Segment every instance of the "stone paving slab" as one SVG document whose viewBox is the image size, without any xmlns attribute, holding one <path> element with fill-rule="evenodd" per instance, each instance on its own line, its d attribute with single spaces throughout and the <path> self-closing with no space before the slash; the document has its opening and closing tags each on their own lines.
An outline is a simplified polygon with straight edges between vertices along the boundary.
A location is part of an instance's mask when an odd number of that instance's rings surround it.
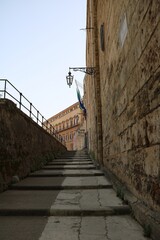
<svg viewBox="0 0 160 240">
<path fill-rule="evenodd" d="M 134 220 L 129 216 L 108 216 L 106 217 L 50 217 L 41 236 L 39 240 L 144 240 L 148 239 L 143 236 L 143 230 L 141 226 Z"/>
<path fill-rule="evenodd" d="M 14 184 L 9 188 L 12 189 L 45 189 L 43 190 L 48 189 L 52 190 L 57 189 L 84 189 L 103 188 L 111 188 L 112 186 L 112 184 L 103 176 L 94 176 L 90 177 L 50 177 L 42 178 L 40 177 L 34 178 L 34 181 L 33 180 L 33 178 L 29 177 L 23 180 L 18 183 Z"/>
<path fill-rule="evenodd" d="M 88 170 L 82 169 L 84 170 L 80 170 L 74 169 L 76 170 L 40 170 L 30 174 L 30 176 L 35 177 L 39 176 L 43 177 L 48 176 L 100 176 L 105 175 L 101 172 L 103 171 L 97 170 Z"/>
<path fill-rule="evenodd" d="M 24 216 L 0 216 L 0 239 L 3 240 L 39 240 L 40 237 L 44 229 L 47 222 L 47 217 L 27 216 L 28 217 Z"/>
</svg>

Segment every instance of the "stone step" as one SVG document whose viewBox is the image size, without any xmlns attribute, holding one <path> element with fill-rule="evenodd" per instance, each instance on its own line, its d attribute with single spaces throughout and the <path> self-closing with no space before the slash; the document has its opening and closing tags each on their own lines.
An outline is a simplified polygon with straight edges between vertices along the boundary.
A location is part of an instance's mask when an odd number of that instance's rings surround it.
<svg viewBox="0 0 160 240">
<path fill-rule="evenodd" d="M 94 189 L 84 190 L 78 189 L 80 190 L 63 190 L 59 192 L 54 203 L 51 207 L 50 211 L 51 215 L 58 216 L 73 216 L 77 215 L 78 216 L 82 215 L 85 216 L 90 215 L 97 216 L 102 215 L 100 216 L 119 214 L 127 214 L 131 211 L 130 210 L 129 206 L 123 204 L 122 200 L 117 197 L 115 191 L 112 189 Z"/>
<path fill-rule="evenodd" d="M 54 159 L 53 161 L 57 161 L 55 160 L 62 161 L 91 161 L 91 159 L 89 158 L 67 158 L 63 157 L 65 158 Z"/>
<path fill-rule="evenodd" d="M 103 217 L 107 216 L 122 215 L 127 215 L 131 213 L 130 207 L 126 205 L 122 205 L 124 206 L 112 206 L 101 208 L 76 209 L 66 209 L 68 208 L 62 209 L 55 209 L 51 208 L 49 214 L 49 216 L 105 216 Z"/>
<path fill-rule="evenodd" d="M 98 187 L 94 185 L 77 186 L 55 186 L 57 185 L 53 186 L 33 186 L 35 185 L 29 186 L 24 186 L 12 185 L 8 188 L 11 190 L 45 190 L 43 191 L 48 190 L 69 190 L 86 189 L 105 189 L 112 188 L 112 185 L 99 185 Z"/>
<path fill-rule="evenodd" d="M 70 153 L 66 153 L 62 155 L 61 156 L 61 157 L 65 156 L 66 157 L 88 157 L 90 156 L 86 153 L 77 153 L 77 151 L 75 155 L 75 153 L 71 154 Z"/>
<path fill-rule="evenodd" d="M 96 177 L 59 177 L 55 178 L 51 177 L 42 178 L 38 177 L 33 180 L 33 178 L 29 177 L 23 180 L 18 183 L 14 184 L 10 186 L 10 189 L 19 190 L 62 190 L 67 189 L 71 190 L 76 189 L 93 189 L 108 188 L 112 188 L 112 184 L 108 181 L 106 179 L 104 176 L 100 176 Z"/>
<path fill-rule="evenodd" d="M 55 161 L 60 162 L 85 162 L 83 161 L 87 162 L 85 161 L 89 162 L 92 162 L 91 159 L 87 158 L 89 159 L 85 159 L 73 158 L 58 158 L 60 159 L 55 159 L 51 161 L 53 162 L 57 162 Z"/>
<path fill-rule="evenodd" d="M 46 177 L 50 176 L 54 177 L 55 175 L 55 177 L 62 176 L 78 177 L 83 176 L 101 176 L 105 175 L 101 172 L 103 171 L 91 169 L 85 170 L 87 169 L 78 169 L 80 170 L 74 169 L 75 170 L 71 169 L 73 170 L 40 170 L 30 174 L 30 177 Z"/>
<path fill-rule="evenodd" d="M 62 158 L 69 159 L 90 159 L 90 157 L 86 155 L 87 156 L 69 156 L 65 155 L 58 158 L 60 159 L 64 159 Z"/>
<path fill-rule="evenodd" d="M 123 204 L 121 200 L 117 198 L 115 192 L 111 189 L 100 189 L 98 190 L 72 190 L 50 191 L 19 191 L 13 190 L 7 191 L 1 194 L 0 209 L 0 215 L 3 216 L 64 216 L 108 216 L 122 214 L 129 214 L 130 210 L 129 206 Z"/>
<path fill-rule="evenodd" d="M 58 195 L 59 191 L 25 191 L 9 190 L 0 194 L 0 215 L 3 216 L 48 216 L 50 213 L 50 208 L 53 203 Z"/>
<path fill-rule="evenodd" d="M 85 165 L 85 164 L 89 165 L 93 165 L 93 162 L 91 161 L 70 161 L 72 162 L 68 161 L 70 162 L 62 161 L 55 161 L 51 162 L 48 162 L 47 165 Z"/>
<path fill-rule="evenodd" d="M 62 158 L 69 159 L 78 159 L 83 160 L 81 159 L 87 160 L 85 159 L 89 160 L 91 158 L 87 156 L 79 156 L 81 157 L 77 156 L 71 157 L 64 157 L 66 156 L 62 157 L 59 159 L 64 159 Z"/>
<path fill-rule="evenodd" d="M 89 165 L 85 164 L 87 165 L 68 165 L 70 166 L 66 165 L 68 166 L 64 165 L 47 165 L 42 168 L 42 169 L 49 170 L 53 170 L 51 169 L 55 170 L 53 169 L 57 170 L 66 169 L 70 170 L 75 169 L 95 169 L 97 168 L 93 165 Z"/>
</svg>

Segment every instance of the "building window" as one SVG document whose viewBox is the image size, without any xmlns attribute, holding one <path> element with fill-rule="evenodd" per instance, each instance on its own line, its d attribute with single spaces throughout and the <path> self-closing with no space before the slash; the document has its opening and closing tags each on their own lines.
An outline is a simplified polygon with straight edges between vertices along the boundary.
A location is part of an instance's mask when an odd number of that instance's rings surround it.
<svg viewBox="0 0 160 240">
<path fill-rule="evenodd" d="M 71 117 L 70 121 L 70 125 L 72 128 L 73 124 L 73 119 Z"/>
<path fill-rule="evenodd" d="M 76 125 L 76 117 L 74 115 L 73 124 L 74 125 Z"/>
<path fill-rule="evenodd" d="M 72 140 L 72 133 L 70 133 L 70 140 Z"/>
<path fill-rule="evenodd" d="M 70 127 L 68 125 L 68 119 L 66 122 L 66 128 Z"/>
<path fill-rule="evenodd" d="M 74 123 L 72 124 L 77 125 L 79 120 L 79 116 L 77 115 L 78 116 L 74 116 L 74 120 L 73 121 Z"/>
<path fill-rule="evenodd" d="M 76 126 L 77 125 L 79 120 L 79 116 L 77 114 L 75 121 Z"/>
<path fill-rule="evenodd" d="M 66 137 L 66 141 L 70 140 L 69 139 L 67 134 Z"/>
</svg>

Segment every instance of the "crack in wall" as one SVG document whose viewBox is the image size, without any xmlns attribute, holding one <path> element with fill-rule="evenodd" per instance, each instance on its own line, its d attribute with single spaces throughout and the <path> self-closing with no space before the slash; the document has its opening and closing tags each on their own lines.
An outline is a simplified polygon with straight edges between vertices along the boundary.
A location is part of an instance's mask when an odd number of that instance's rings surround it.
<svg viewBox="0 0 160 240">
<path fill-rule="evenodd" d="M 106 234 L 105 235 L 107 240 L 111 240 L 111 237 L 110 239 L 108 235 L 109 231 L 108 233 L 107 221 L 107 217 L 104 217 L 105 224 L 105 228 Z"/>
<path fill-rule="evenodd" d="M 102 207 L 102 204 L 100 198 L 100 193 L 98 189 L 97 190 L 97 199 L 100 207 Z"/>
<path fill-rule="evenodd" d="M 80 234 L 81 235 L 82 221 L 82 217 L 80 217 L 79 229 L 77 230 L 78 232 L 78 240 L 81 240 Z"/>
</svg>

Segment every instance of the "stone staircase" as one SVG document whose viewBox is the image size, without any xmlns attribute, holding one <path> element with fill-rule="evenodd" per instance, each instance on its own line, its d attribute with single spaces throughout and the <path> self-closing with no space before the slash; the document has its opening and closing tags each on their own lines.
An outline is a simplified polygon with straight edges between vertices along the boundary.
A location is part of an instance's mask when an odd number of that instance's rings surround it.
<svg viewBox="0 0 160 240">
<path fill-rule="evenodd" d="M 60 159 L 55 159 L 40 170 L 30 174 L 27 178 L 11 186 L 9 190 L 0 194 L 0 240 L 7 240 L 16 239 L 21 240 L 65 240 L 122 240 L 144 240 L 143 230 L 137 222 L 131 218 L 129 206 L 124 204 L 122 200 L 117 197 L 112 185 L 105 177 L 102 171 L 97 169 L 88 156 L 86 151 L 79 151 L 75 152 L 69 152 Z M 7 230 L 9 226 L 10 231 Z"/>
</svg>

